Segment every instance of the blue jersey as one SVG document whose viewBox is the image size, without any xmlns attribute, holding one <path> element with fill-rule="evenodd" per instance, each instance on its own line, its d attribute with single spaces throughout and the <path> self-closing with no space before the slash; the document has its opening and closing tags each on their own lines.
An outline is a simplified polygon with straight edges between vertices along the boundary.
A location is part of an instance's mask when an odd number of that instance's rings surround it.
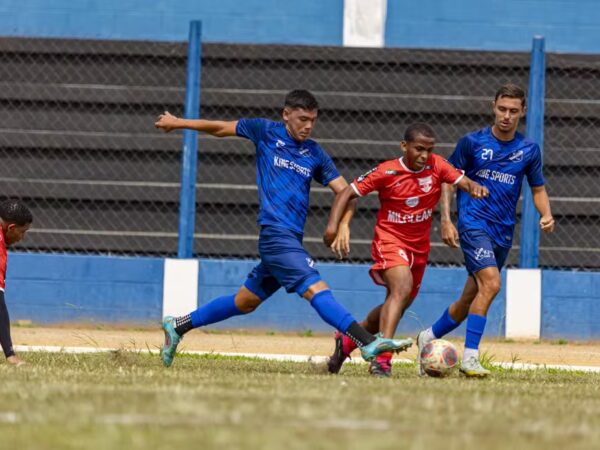
<svg viewBox="0 0 600 450">
<path fill-rule="evenodd" d="M 516 216 L 516 207 L 520 195 L 523 178 L 526 175 L 530 187 L 543 186 L 542 162 L 541 151 L 537 144 L 528 140 L 521 134 L 517 132 L 513 140 L 506 142 L 498 140 L 492 133 L 491 126 L 469 134 L 461 138 L 449 160 L 456 168 L 463 169 L 469 178 L 488 188 L 490 194 L 488 198 L 475 200 L 465 192 L 458 190 L 459 232 L 475 229 L 485 230 L 497 244 L 504 247 L 511 247 Z"/>
<path fill-rule="evenodd" d="M 256 179 L 258 188 L 260 209 L 257 222 L 261 225 L 272 225 L 288 229 L 302 234 L 309 207 L 310 184 L 313 178 L 319 183 L 326 186 L 331 181 L 340 176 L 332 160 L 320 146 L 313 140 L 298 142 L 289 135 L 283 123 L 270 121 L 265 119 L 242 119 L 237 122 L 236 135 L 252 140 L 256 147 Z"/>
</svg>

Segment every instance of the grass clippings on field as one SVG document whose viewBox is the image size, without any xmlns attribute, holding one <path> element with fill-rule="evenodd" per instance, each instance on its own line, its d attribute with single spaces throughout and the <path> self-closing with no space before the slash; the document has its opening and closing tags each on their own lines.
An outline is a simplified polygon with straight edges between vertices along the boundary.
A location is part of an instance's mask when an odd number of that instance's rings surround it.
<svg viewBox="0 0 600 450">
<path fill-rule="evenodd" d="M 506 449 L 594 448 L 600 440 L 600 375 L 541 370 L 526 372 L 495 368 L 492 377 L 484 380 L 467 380 L 456 374 L 447 379 L 418 378 L 413 365 L 395 365 L 393 379 L 376 379 L 368 376 L 366 365 L 347 365 L 339 376 L 323 375 L 323 367 L 315 364 L 269 361 L 255 359 L 185 355 L 177 357 L 173 367 L 165 369 L 157 357 L 140 352 L 118 351 L 104 354 L 31 353 L 21 355 L 30 363 L 18 369 L 0 363 L 0 424 L 3 449 L 152 449 L 156 448 L 282 449 L 467 449 L 471 448 Z"/>
</svg>

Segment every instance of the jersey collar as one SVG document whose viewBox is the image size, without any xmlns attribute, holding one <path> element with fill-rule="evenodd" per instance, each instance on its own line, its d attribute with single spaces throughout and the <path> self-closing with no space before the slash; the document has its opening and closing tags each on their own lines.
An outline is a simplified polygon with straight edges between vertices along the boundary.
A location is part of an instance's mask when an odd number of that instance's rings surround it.
<svg viewBox="0 0 600 450">
<path fill-rule="evenodd" d="M 405 170 L 412 173 L 420 173 L 424 171 L 426 166 L 425 166 L 421 169 L 417 171 L 415 171 L 407 167 L 403 160 L 405 158 L 401 157 L 400 157 L 398 161 Z"/>
</svg>

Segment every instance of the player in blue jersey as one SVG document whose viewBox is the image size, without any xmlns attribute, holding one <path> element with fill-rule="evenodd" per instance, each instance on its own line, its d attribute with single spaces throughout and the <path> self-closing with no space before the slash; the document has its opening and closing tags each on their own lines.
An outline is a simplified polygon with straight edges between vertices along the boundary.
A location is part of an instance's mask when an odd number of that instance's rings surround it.
<svg viewBox="0 0 600 450">
<path fill-rule="evenodd" d="M 249 274 L 245 282 L 235 294 L 219 297 L 187 315 L 175 318 L 168 316 L 162 321 L 165 338 L 162 359 L 165 366 L 171 366 L 180 338 L 191 329 L 222 321 L 230 317 L 252 312 L 282 286 L 289 292 L 295 292 L 307 300 L 323 320 L 355 341 L 359 346 L 364 359 L 371 360 L 381 352 L 406 350 L 412 343 L 411 339 L 398 340 L 375 337 L 359 325 L 346 309 L 336 302 L 331 291 L 314 266 L 314 261 L 302 246 L 303 231 L 309 204 L 309 192 L 312 179 L 338 193 L 349 185 L 338 172 L 331 158 L 314 140 L 309 139 L 318 115 L 318 103 L 310 91 L 296 90 L 287 94 L 282 115 L 283 123 L 259 118 L 230 121 L 192 120 L 179 119 L 165 111 L 154 125 L 165 131 L 186 128 L 208 133 L 216 137 L 237 136 L 251 140 L 256 146 L 256 175 L 260 205 L 258 220 L 260 231 L 258 244 L 261 261 Z M 344 213 L 344 225 L 332 245 L 340 252 L 347 251 L 349 239 L 349 222 L 354 210 L 353 204 Z"/>
<path fill-rule="evenodd" d="M 480 365 L 478 347 L 485 328 L 487 312 L 501 285 L 500 271 L 504 264 L 511 247 L 516 217 L 516 209 L 524 176 L 531 188 L 535 206 L 541 216 L 539 226 L 543 232 L 553 232 L 554 222 L 542 172 L 542 156 L 539 146 L 516 131 L 520 120 L 525 114 L 525 91 L 512 84 L 506 84 L 497 91 L 493 103 L 494 125 L 469 134 L 459 140 L 449 160 L 455 167 L 465 170 L 466 176 L 489 189 L 489 198 L 474 201 L 462 191 L 458 191 L 458 231 L 451 221 L 450 208 L 455 188 L 445 184 L 441 202 L 442 240 L 451 247 L 457 247 L 460 242 L 469 276 L 459 299 L 453 303 L 431 327 L 420 332 L 417 338 L 419 352 L 431 340 L 442 337 L 456 328 L 466 319 L 467 325 L 465 344 L 461 372 L 469 377 L 486 377 L 490 372 Z"/>
</svg>

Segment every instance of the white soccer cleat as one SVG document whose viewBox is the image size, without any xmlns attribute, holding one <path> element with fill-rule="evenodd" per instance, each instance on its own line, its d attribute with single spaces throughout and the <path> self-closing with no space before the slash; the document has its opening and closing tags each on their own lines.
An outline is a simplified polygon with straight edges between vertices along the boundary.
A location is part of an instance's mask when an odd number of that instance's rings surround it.
<svg viewBox="0 0 600 450">
<path fill-rule="evenodd" d="M 422 377 L 427 375 L 423 367 L 421 359 L 421 353 L 424 347 L 428 343 L 425 340 L 425 336 L 426 330 L 423 330 L 418 333 L 416 340 L 417 346 L 417 355 L 416 359 L 417 369 L 418 375 Z"/>
<path fill-rule="evenodd" d="M 473 356 L 463 361 L 460 368 L 460 372 L 464 374 L 466 377 L 483 378 L 488 376 L 491 372 L 483 367 L 482 366 L 478 358 Z"/>
</svg>

